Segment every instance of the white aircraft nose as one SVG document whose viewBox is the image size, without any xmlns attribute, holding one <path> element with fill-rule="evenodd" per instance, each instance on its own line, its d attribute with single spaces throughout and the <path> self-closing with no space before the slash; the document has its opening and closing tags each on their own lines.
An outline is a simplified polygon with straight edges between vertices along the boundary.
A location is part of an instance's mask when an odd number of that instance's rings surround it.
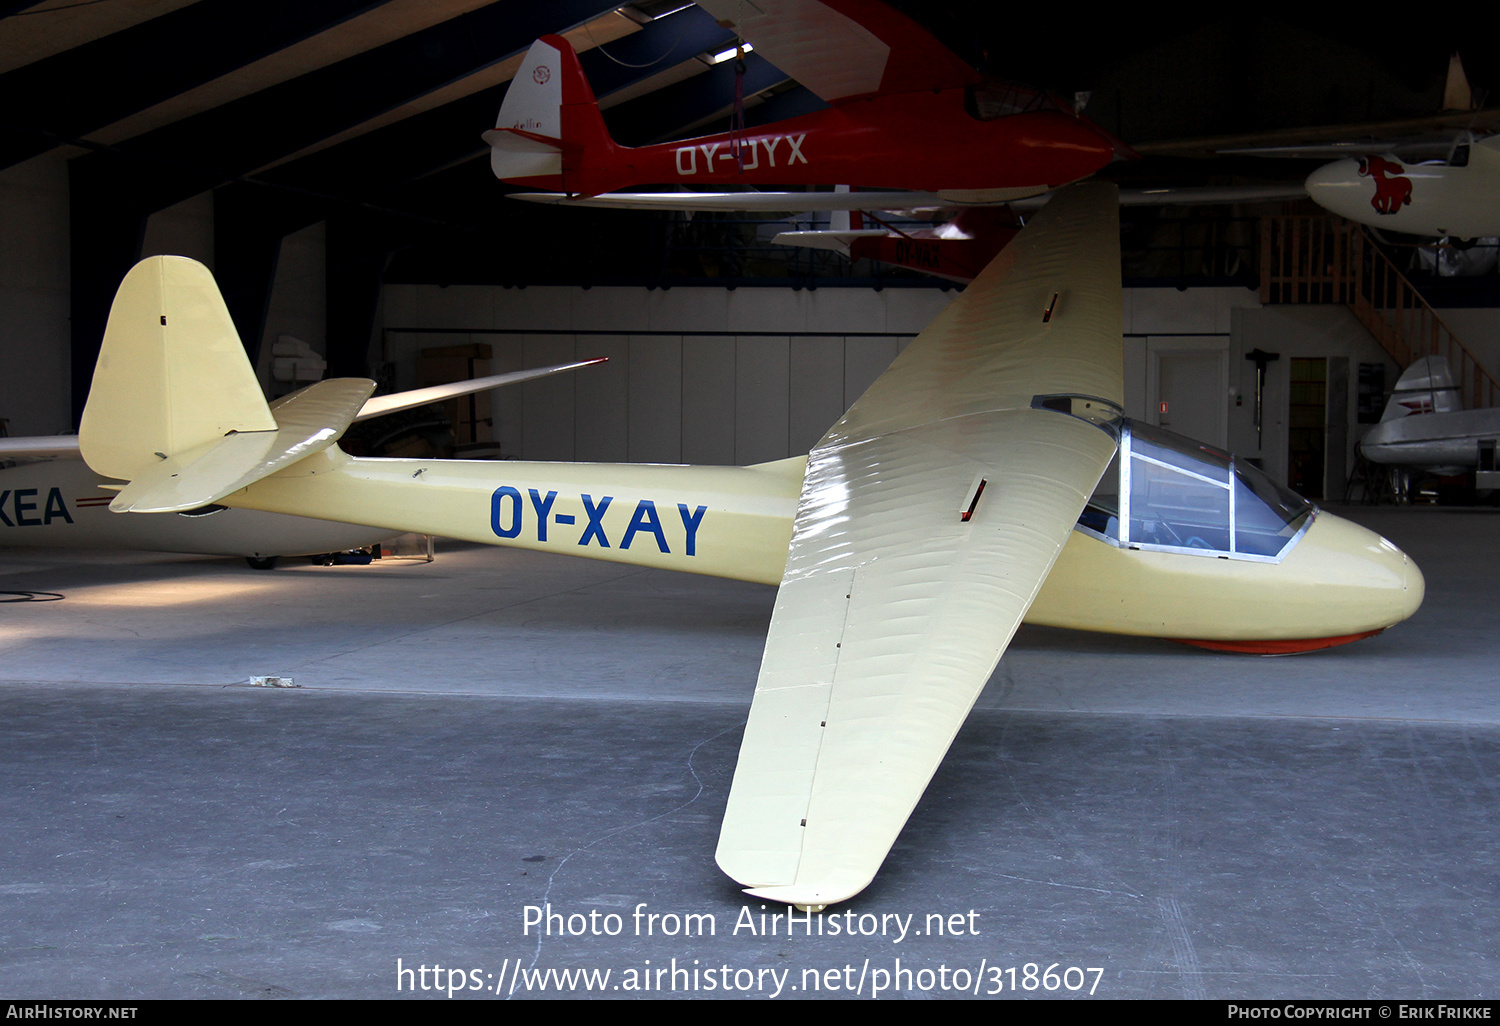
<svg viewBox="0 0 1500 1026">
<path fill-rule="evenodd" d="M 1360 160 L 1344 159 L 1320 167 L 1308 176 L 1305 186 L 1310 197 L 1321 206 L 1343 217 L 1359 220 L 1366 219 L 1370 209 L 1370 199 L 1373 189 L 1368 180 L 1359 174 Z"/>
</svg>

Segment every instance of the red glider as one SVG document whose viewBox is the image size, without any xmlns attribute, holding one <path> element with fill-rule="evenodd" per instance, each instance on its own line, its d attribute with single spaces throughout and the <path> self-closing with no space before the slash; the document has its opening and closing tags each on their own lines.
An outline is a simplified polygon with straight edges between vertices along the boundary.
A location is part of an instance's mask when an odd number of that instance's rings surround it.
<svg viewBox="0 0 1500 1026">
<path fill-rule="evenodd" d="M 766 58 L 829 103 L 829 108 L 759 128 L 637 148 L 619 146 L 610 136 L 572 46 L 560 36 L 544 36 L 533 45 L 508 91 L 495 129 L 487 133 L 495 175 L 510 183 L 587 197 L 645 183 L 705 187 L 730 185 L 852 185 L 922 191 L 956 203 L 994 203 L 1034 195 L 1089 175 L 1113 160 L 1119 150 L 1113 137 L 1040 92 L 987 81 L 906 16 L 874 0 L 759 0 L 753 5 L 713 0 L 699 4 L 735 27 Z"/>
</svg>

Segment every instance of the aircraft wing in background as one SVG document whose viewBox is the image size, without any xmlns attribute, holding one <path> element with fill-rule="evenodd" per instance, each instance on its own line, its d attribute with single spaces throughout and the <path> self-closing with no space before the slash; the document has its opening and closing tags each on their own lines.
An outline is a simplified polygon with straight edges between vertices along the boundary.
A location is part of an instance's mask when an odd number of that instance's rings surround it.
<svg viewBox="0 0 1500 1026">
<path fill-rule="evenodd" d="M 382 396 L 372 396 L 365 401 L 351 422 L 358 422 L 445 400 L 567 372 L 607 361 L 606 357 L 592 359 L 489 376 L 433 386 Z M 80 458 L 78 435 L 0 438 L 0 461 L 17 462 L 62 458 Z"/>
<path fill-rule="evenodd" d="M 698 4 L 727 27 L 733 28 L 771 63 L 830 104 L 865 95 L 959 88 L 979 83 L 981 76 L 926 32 L 889 6 L 864 0 L 728 0 L 707 0 Z"/>
</svg>

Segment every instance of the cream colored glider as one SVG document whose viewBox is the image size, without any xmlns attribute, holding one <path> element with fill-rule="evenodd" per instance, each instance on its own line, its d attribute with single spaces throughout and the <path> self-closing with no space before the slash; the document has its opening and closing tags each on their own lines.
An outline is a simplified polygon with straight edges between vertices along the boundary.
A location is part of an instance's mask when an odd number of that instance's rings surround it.
<svg viewBox="0 0 1500 1026">
<path fill-rule="evenodd" d="M 1405 620 L 1422 600 L 1422 576 L 1397 547 L 1290 494 L 1228 455 L 1121 419 L 1121 305 L 1116 191 L 1106 183 L 1064 189 L 835 425 L 809 456 L 746 468 L 349 458 L 335 443 L 366 395 L 368 381 L 326 380 L 268 410 L 208 270 L 183 258 L 151 258 L 127 275 L 111 314 L 79 440 L 91 468 L 126 481 L 115 508 L 173 511 L 214 503 L 781 585 L 718 849 L 720 866 L 756 895 L 810 907 L 848 899 L 872 879 L 1022 617 L 1057 626 L 1188 639 L 1257 651 L 1301 650 L 1349 641 Z M 1119 468 L 1089 497 L 1119 444 Z"/>
<path fill-rule="evenodd" d="M 846 900 L 869 884 L 1037 593 L 1115 450 L 1123 389 L 1117 200 L 1109 185 L 1087 185 L 1066 191 L 916 340 L 814 448 L 809 458 L 784 577 L 780 588 L 717 852 L 720 867 L 758 896 L 806 907 Z"/>
</svg>

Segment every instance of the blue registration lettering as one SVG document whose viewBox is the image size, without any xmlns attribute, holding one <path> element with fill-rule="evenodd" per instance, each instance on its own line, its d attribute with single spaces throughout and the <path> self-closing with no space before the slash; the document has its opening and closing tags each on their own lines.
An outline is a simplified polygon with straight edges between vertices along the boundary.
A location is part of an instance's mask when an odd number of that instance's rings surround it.
<svg viewBox="0 0 1500 1026">
<path fill-rule="evenodd" d="M 0 491 L 0 521 L 9 527 L 14 527 L 15 525 L 6 514 L 5 509 L 5 503 L 12 493 L 8 490 Z"/>
<path fill-rule="evenodd" d="M 695 541 L 697 532 L 706 511 L 706 506 L 699 505 L 691 515 L 686 504 L 678 503 L 678 508 L 686 533 L 686 542 L 685 555 L 694 557 L 696 553 Z"/>
<path fill-rule="evenodd" d="M 520 493 L 514 488 L 507 485 L 496 489 L 492 496 L 491 526 L 494 534 L 502 538 L 516 538 L 520 533 L 523 510 L 523 503 Z M 507 498 L 511 500 L 510 523 L 508 527 L 502 528 L 502 501 Z"/>
<path fill-rule="evenodd" d="M 547 542 L 547 523 L 549 512 L 557 496 L 557 491 L 549 491 L 545 499 L 542 499 L 537 489 L 530 489 L 529 494 L 537 515 L 538 521 L 537 529 L 539 542 Z"/>
<path fill-rule="evenodd" d="M 582 494 L 581 498 L 589 521 L 579 542 L 579 546 L 587 546 L 591 538 L 597 536 L 600 546 L 604 548 L 610 547 L 602 526 L 602 518 L 612 501 L 613 497 L 605 496 L 597 508 L 593 505 L 592 495 Z"/>
<path fill-rule="evenodd" d="M 621 550 L 628 549 L 636 533 L 643 530 L 651 532 L 656 538 L 661 553 L 670 552 L 658 518 L 654 502 L 642 499 L 638 504 L 620 546 Z"/>
</svg>

